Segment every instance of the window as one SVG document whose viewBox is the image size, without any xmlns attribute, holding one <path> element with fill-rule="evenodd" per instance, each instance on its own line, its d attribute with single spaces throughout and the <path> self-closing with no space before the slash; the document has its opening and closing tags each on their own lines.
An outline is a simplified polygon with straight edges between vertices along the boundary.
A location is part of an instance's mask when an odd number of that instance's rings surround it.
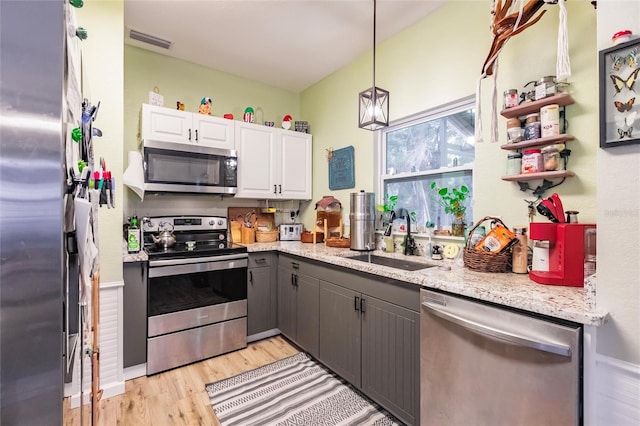
<svg viewBox="0 0 640 426">
<path fill-rule="evenodd" d="M 474 100 L 469 98 L 464 100 L 422 113 L 397 122 L 380 132 L 379 171 L 379 204 L 385 194 L 398 196 L 397 205 L 415 213 L 417 224 L 420 230 L 428 221 L 435 223 L 437 227 L 449 227 L 454 219 L 451 214 L 445 214 L 444 209 L 436 200 L 430 186 L 435 181 L 437 187 L 458 187 L 463 184 L 473 193 L 472 182 L 473 164 L 475 159 L 474 122 Z M 472 205 L 467 206 L 465 222 L 471 222 L 473 217 Z"/>
</svg>

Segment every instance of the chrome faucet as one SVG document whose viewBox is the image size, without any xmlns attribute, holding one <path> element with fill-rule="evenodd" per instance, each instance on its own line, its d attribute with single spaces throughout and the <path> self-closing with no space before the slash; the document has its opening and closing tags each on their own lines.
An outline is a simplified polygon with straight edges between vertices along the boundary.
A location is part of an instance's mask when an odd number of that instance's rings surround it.
<svg viewBox="0 0 640 426">
<path fill-rule="evenodd" d="M 407 209 L 403 208 L 399 208 L 395 211 L 395 215 L 397 218 L 401 218 L 405 217 L 407 222 L 407 234 L 405 238 L 404 249 L 404 255 L 413 255 L 417 247 L 416 243 L 414 239 L 411 235 L 411 228 L 410 224 L 411 222 L 411 218 L 409 213 Z"/>
</svg>

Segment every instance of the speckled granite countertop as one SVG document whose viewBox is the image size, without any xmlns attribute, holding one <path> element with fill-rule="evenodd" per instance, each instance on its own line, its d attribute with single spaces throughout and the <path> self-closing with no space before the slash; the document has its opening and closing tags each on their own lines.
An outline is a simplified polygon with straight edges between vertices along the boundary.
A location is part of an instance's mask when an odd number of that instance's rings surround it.
<svg viewBox="0 0 640 426">
<path fill-rule="evenodd" d="M 607 313 L 595 310 L 595 276 L 586 281 L 584 288 L 542 285 L 529 280 L 528 276 L 510 273 L 499 274 L 475 272 L 460 266 L 451 261 L 433 261 L 424 257 L 411 256 L 409 260 L 440 266 L 416 271 L 406 271 L 349 259 L 350 257 L 361 253 L 348 249 L 327 247 L 322 244 L 306 244 L 298 242 L 275 242 L 273 243 L 256 243 L 247 246 L 249 252 L 277 251 L 390 278 L 415 284 L 425 288 L 437 289 L 532 312 L 589 325 L 601 325 L 606 321 Z M 396 258 L 406 256 L 396 253 L 386 253 L 376 250 L 375 255 Z"/>
<path fill-rule="evenodd" d="M 529 280 L 528 276 L 509 273 L 500 274 L 475 272 L 455 265 L 453 261 L 433 261 L 424 257 L 410 256 L 411 261 L 438 265 L 438 267 L 415 271 L 407 271 L 348 259 L 360 253 L 349 249 L 327 247 L 323 244 L 307 244 L 293 241 L 289 242 L 257 243 L 247 245 L 248 252 L 275 251 L 290 254 L 414 284 L 429 289 L 437 289 L 553 317 L 590 325 L 601 325 L 607 320 L 607 313 L 595 310 L 595 276 L 587 280 L 584 288 L 542 285 Z M 148 255 L 143 251 L 137 254 L 127 254 L 126 243 L 123 247 L 123 262 L 148 261 Z M 375 255 L 394 258 L 404 258 L 404 255 L 397 253 L 386 253 L 376 250 Z"/>
<path fill-rule="evenodd" d="M 146 261 L 148 260 L 148 256 L 146 252 L 142 250 L 138 253 L 132 254 L 128 253 L 127 246 L 127 242 L 123 240 L 123 263 L 135 262 Z"/>
</svg>

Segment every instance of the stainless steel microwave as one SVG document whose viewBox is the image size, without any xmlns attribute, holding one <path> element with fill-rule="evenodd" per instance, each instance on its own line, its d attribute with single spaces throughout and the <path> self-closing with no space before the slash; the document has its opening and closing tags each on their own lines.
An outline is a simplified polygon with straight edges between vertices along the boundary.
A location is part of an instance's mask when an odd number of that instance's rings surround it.
<svg viewBox="0 0 640 426">
<path fill-rule="evenodd" d="M 145 141 L 143 146 L 144 170 L 144 190 L 150 192 L 169 192 L 225 194 L 234 195 L 237 190 L 237 152 L 233 150 L 219 149 L 198 145 L 152 141 Z"/>
</svg>

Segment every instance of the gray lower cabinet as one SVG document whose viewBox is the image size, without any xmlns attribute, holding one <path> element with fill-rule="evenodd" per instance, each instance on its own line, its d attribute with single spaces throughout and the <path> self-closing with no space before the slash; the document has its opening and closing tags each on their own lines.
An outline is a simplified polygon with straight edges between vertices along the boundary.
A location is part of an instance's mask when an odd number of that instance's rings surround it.
<svg viewBox="0 0 640 426">
<path fill-rule="evenodd" d="M 277 286 L 278 299 L 277 303 L 277 321 L 278 327 L 282 333 L 312 355 L 317 357 L 319 350 L 319 280 L 300 271 L 301 262 L 287 258 L 279 259 Z"/>
<path fill-rule="evenodd" d="M 419 409 L 419 313 L 359 292 L 324 281 L 320 282 L 320 360 L 340 376 L 362 390 L 367 395 L 378 402 L 406 423 L 416 425 Z"/>
<path fill-rule="evenodd" d="M 269 252 L 262 253 L 250 253 L 249 256 L 247 299 L 247 335 L 250 336 L 277 328 L 277 301 L 276 278 L 277 271 L 276 264 L 276 254 Z"/>
<path fill-rule="evenodd" d="M 408 424 L 417 425 L 419 415 L 419 361 L 419 331 L 420 319 L 418 313 L 367 295 L 362 294 L 363 305 L 361 309 L 362 323 L 362 391 L 384 406 Z"/>
<path fill-rule="evenodd" d="M 418 426 L 420 393 L 419 380 L 419 315 L 420 299 L 418 286 L 332 266 L 319 262 L 309 261 L 292 256 L 280 254 L 278 265 L 278 328 L 288 337 L 310 353 L 330 369 L 384 407 L 405 423 Z"/>
<path fill-rule="evenodd" d="M 127 262 L 123 264 L 123 276 L 124 280 L 123 297 L 123 367 L 125 368 L 147 363 L 147 273 L 148 269 L 147 262 Z"/>
<path fill-rule="evenodd" d="M 361 336 L 360 293 L 324 281 L 320 282 L 320 332 L 319 336 L 320 346 L 319 359 L 332 370 L 356 387 L 361 388 Z"/>
</svg>

